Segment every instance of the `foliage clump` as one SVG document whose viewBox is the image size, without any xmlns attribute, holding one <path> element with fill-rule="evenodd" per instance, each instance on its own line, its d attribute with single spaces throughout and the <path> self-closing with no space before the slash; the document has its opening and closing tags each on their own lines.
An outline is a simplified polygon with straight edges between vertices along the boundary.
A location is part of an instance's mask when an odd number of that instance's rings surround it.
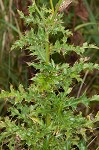
<svg viewBox="0 0 99 150">
<path fill-rule="evenodd" d="M 62 19 L 62 15 L 52 11 L 44 6 L 39 10 L 35 2 L 33 5 L 29 7 L 29 16 L 24 16 L 23 12 L 19 12 L 20 16 L 25 22 L 28 27 L 30 24 L 30 30 L 23 35 L 22 34 L 20 38 L 12 47 L 12 49 L 20 49 L 24 48 L 28 49 L 31 53 L 31 55 L 35 56 L 39 63 L 31 62 L 30 61 L 29 65 L 34 67 L 39 70 L 37 74 L 32 79 L 32 84 L 25 90 L 21 84 L 18 90 L 14 90 L 11 85 L 10 92 L 2 91 L 0 95 L 0 99 L 6 99 L 11 105 L 8 110 L 8 116 L 3 119 L 1 117 L 0 126 L 2 132 L 0 138 L 1 145 L 6 147 L 12 150 L 15 149 L 19 149 L 42 150 L 57 150 L 61 150 L 65 149 L 70 150 L 78 147 L 78 149 L 87 149 L 87 140 L 86 131 L 88 130 L 92 133 L 94 129 L 93 127 L 94 123 L 98 121 L 99 115 L 97 114 L 91 121 L 90 117 L 84 117 L 81 112 L 76 113 L 78 104 L 81 103 L 88 107 L 89 103 L 95 100 L 99 100 L 98 94 L 88 99 L 85 93 L 79 97 L 71 97 L 70 94 L 73 88 L 73 84 L 74 80 L 78 82 L 82 82 L 80 75 L 80 71 L 88 70 L 99 69 L 99 66 L 96 64 L 85 62 L 83 54 L 87 48 L 95 48 L 95 46 L 84 43 L 83 46 L 76 46 L 68 44 L 67 40 L 72 33 L 63 26 Z M 72 67 L 67 63 L 55 63 L 55 62 L 52 56 L 58 53 L 64 57 L 72 51 L 76 52 L 80 57 L 79 61 L 76 61 Z M 50 38 L 54 36 L 56 41 L 52 42 Z M 62 34 L 61 39 L 58 39 L 58 34 Z"/>
</svg>

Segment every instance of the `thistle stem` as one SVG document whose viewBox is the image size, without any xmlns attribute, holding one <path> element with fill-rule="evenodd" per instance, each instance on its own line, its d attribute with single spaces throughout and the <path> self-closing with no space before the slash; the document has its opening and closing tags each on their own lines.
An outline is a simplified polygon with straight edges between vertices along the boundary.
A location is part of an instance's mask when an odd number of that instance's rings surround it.
<svg viewBox="0 0 99 150">
<path fill-rule="evenodd" d="M 59 0 L 56 6 L 56 8 L 53 15 L 52 19 L 52 23 L 55 18 L 57 14 L 59 8 L 62 2 L 62 0 Z"/>
<path fill-rule="evenodd" d="M 49 47 L 49 35 L 50 34 L 46 33 L 46 64 L 48 64 L 50 60 L 50 56 Z"/>
<path fill-rule="evenodd" d="M 52 14 L 54 14 L 54 8 L 52 0 L 50 0 L 51 10 L 52 8 Z"/>
</svg>

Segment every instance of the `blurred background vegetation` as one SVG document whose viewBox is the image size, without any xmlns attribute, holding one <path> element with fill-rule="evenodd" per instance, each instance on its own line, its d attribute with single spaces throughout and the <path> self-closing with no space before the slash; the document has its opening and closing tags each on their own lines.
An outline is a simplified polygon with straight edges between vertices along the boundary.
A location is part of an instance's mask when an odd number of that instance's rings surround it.
<svg viewBox="0 0 99 150">
<path fill-rule="evenodd" d="M 10 52 L 11 48 L 11 47 L 15 40 L 17 40 L 20 35 L 30 29 L 29 28 L 29 27 L 24 24 L 23 20 L 21 20 L 18 14 L 17 9 L 23 11 L 25 15 L 29 15 L 27 9 L 30 4 L 31 6 L 32 0 L 0 0 L 0 54 L 0 89 L 9 90 L 9 86 L 12 84 L 17 90 L 18 85 L 21 83 L 26 87 L 31 83 L 30 78 L 35 75 L 36 71 L 35 68 L 32 68 L 28 67 L 26 62 L 36 59 L 29 56 L 29 52 L 25 50 L 22 51 L 18 50 Z M 73 32 L 73 36 L 67 41 L 75 45 L 80 45 L 84 42 L 92 43 L 98 46 L 99 46 L 99 0 L 73 0 L 72 4 L 71 4 L 65 9 L 63 18 L 65 29 L 69 29 Z M 77 93 L 78 97 L 82 92 L 86 91 L 88 96 L 90 96 L 94 94 L 99 94 L 99 72 L 95 69 L 94 72 L 85 72 L 81 74 L 84 81 L 84 84 L 80 85 L 77 85 L 72 94 Z M 99 63 L 99 50 L 94 49 L 90 49 L 86 51 L 85 56 L 91 59 L 89 60 L 95 63 Z M 36 0 L 38 7 L 42 7 L 43 4 L 46 4 L 49 9 L 50 7 L 50 0 Z M 71 65 L 77 58 L 76 53 L 72 53 L 68 59 L 68 61 Z M 92 104 L 90 111 L 94 112 L 95 114 L 99 109 L 99 104 Z M 4 109 L 4 102 L 0 101 L 0 115 Z M 55 57 L 56 61 L 60 61 L 59 62 L 63 60 L 63 58 L 59 57 L 57 59 L 57 55 L 53 57 Z M 53 0 L 54 8 L 57 3 L 58 0 Z"/>
</svg>

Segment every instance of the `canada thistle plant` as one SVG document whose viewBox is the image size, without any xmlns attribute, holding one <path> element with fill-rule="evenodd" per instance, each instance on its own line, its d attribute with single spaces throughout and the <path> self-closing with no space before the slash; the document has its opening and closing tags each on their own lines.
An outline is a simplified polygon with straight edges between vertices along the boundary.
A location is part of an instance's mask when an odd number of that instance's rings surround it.
<svg viewBox="0 0 99 150">
<path fill-rule="evenodd" d="M 35 2 L 28 8 L 29 12 L 29 16 L 25 16 L 20 10 L 19 13 L 22 19 L 24 19 L 26 26 L 30 26 L 30 30 L 21 35 L 19 41 L 18 39 L 12 47 L 12 49 L 21 49 L 25 48 L 31 52 L 31 55 L 35 56 L 39 63 L 31 62 L 27 65 L 32 66 L 39 70 L 37 74 L 31 79 L 32 83 L 26 90 L 21 84 L 18 89 L 19 90 L 14 90 L 12 85 L 9 92 L 1 91 L 0 98 L 10 103 L 10 107 L 8 109 L 8 115 L 4 118 L 0 118 L 0 122 L 1 134 L 0 138 L 1 148 L 4 149 L 4 148 L 12 150 L 18 149 L 41 150 L 70 150 L 76 148 L 80 150 L 87 149 L 88 139 L 86 131 L 94 132 L 94 125 L 99 119 L 99 114 L 97 113 L 95 117 L 91 121 L 90 116 L 83 117 L 81 112 L 75 114 L 78 104 L 81 103 L 87 108 L 91 101 L 99 101 L 99 95 L 94 95 L 93 97 L 87 98 L 86 93 L 82 93 L 84 94 L 78 98 L 69 96 L 73 88 L 73 81 L 82 82 L 80 75 L 81 71 L 99 69 L 99 65 L 91 63 L 85 62 L 83 54 L 86 49 L 91 48 L 97 48 L 96 46 L 85 43 L 81 46 L 76 46 L 68 44 L 67 40 L 72 34 L 69 30 L 65 30 L 62 20 L 62 14 L 58 14 L 57 12 L 61 2 L 61 0 L 59 0 L 56 10 L 48 9 L 44 6 L 42 8 L 38 8 Z M 55 62 L 52 56 L 58 53 L 64 56 L 68 54 L 73 51 L 76 52 L 80 57 L 79 61 L 76 61 L 72 67 L 67 63 L 55 63 Z M 55 37 L 54 42 L 51 41 L 51 37 Z M 61 35 L 61 39 L 58 38 L 59 33 Z"/>
</svg>

